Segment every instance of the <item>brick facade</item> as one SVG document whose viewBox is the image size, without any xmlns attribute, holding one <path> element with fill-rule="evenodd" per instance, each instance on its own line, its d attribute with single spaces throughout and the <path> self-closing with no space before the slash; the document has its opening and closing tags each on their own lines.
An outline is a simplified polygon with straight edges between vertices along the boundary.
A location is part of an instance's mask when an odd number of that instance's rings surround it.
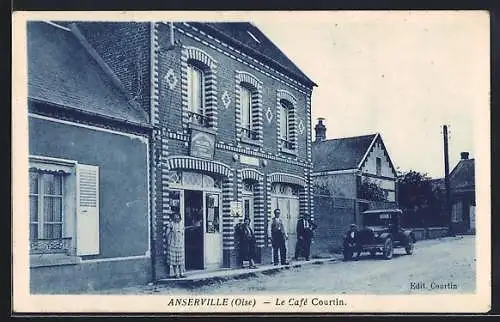
<svg viewBox="0 0 500 322">
<path fill-rule="evenodd" d="M 156 278 L 166 277 L 167 272 L 165 261 L 166 244 L 164 226 L 170 215 L 170 176 L 174 170 L 200 172 L 222 178 L 221 194 L 223 267 L 233 267 L 237 265 L 234 235 L 234 227 L 241 218 L 231 217 L 231 201 L 242 201 L 242 189 L 245 179 L 255 183 L 254 200 L 254 227 L 259 257 L 257 262 L 270 262 L 268 225 L 272 213 L 270 198 L 272 180 L 280 180 L 289 184 L 300 184 L 300 213 L 312 213 L 311 168 L 311 134 L 310 121 L 312 85 L 303 83 L 270 66 L 242 47 L 236 47 L 213 35 L 185 23 L 174 23 L 174 46 L 170 42 L 170 23 L 81 23 L 79 27 L 92 45 L 118 77 L 124 86 L 150 114 L 154 132 L 150 149 L 152 166 L 151 181 L 152 208 Z M 202 70 L 205 76 L 205 108 L 208 126 L 201 129 L 191 124 L 192 115 L 188 110 L 188 87 L 187 67 L 191 63 Z M 169 162 L 174 158 L 189 157 L 191 134 L 194 128 L 215 135 L 215 151 L 212 160 L 187 162 L 182 163 Z M 254 130 L 258 133 L 255 141 L 242 139 L 239 93 L 241 86 L 249 86 L 252 92 L 251 100 Z M 281 150 L 279 136 L 279 99 L 284 99 L 293 104 L 290 130 L 294 149 L 292 154 Z M 217 173 L 218 165 L 231 169 L 225 174 Z M 270 177 L 274 173 L 284 174 Z"/>
</svg>

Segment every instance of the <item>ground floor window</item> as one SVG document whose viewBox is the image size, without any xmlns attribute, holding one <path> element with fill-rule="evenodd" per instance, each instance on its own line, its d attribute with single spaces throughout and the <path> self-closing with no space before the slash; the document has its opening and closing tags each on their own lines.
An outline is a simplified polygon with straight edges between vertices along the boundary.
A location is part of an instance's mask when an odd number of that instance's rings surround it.
<svg viewBox="0 0 500 322">
<path fill-rule="evenodd" d="M 30 254 L 42 254 L 91 255 L 99 253 L 99 206 L 98 167 L 90 165 L 82 165 L 75 161 L 36 156 L 31 156 L 29 160 L 29 230 Z"/>
<path fill-rule="evenodd" d="M 457 202 L 452 205 L 452 222 L 458 223 L 463 221 L 463 219 L 462 202 Z"/>
</svg>

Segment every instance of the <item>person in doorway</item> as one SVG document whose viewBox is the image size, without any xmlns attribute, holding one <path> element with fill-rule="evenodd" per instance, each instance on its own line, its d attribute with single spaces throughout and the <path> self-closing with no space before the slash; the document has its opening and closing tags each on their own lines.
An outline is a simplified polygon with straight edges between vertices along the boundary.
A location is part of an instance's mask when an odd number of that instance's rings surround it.
<svg viewBox="0 0 500 322">
<path fill-rule="evenodd" d="M 254 233 L 250 225 L 250 217 L 245 217 L 244 221 L 239 228 L 239 252 L 240 264 L 243 269 L 244 265 L 244 261 L 249 261 L 249 268 L 256 268 L 254 260 L 255 256 L 255 238 Z"/>
<path fill-rule="evenodd" d="M 358 260 L 361 252 L 361 246 L 359 242 L 359 233 L 358 228 L 356 224 L 351 224 L 349 230 L 346 234 L 344 241 L 344 252 L 348 251 L 352 251 L 352 255 L 355 260 Z M 354 257 L 354 253 L 357 253 L 356 257 Z M 351 256 L 346 256 L 349 257 Z"/>
<path fill-rule="evenodd" d="M 298 258 L 303 256 L 307 262 L 310 258 L 310 248 L 314 230 L 318 227 L 310 218 L 307 214 L 301 216 L 301 218 L 297 221 L 297 225 L 296 229 L 297 233 L 297 240 L 294 259 L 298 261 Z"/>
<path fill-rule="evenodd" d="M 169 267 L 169 273 L 171 277 L 175 277 L 179 278 L 184 277 L 184 250 L 183 246 L 184 240 L 184 228 L 181 224 L 181 216 L 179 213 L 175 213 L 172 220 L 167 223 L 167 229 L 166 233 L 167 241 L 167 256 L 166 260 Z"/>
<path fill-rule="evenodd" d="M 280 261 L 282 265 L 286 265 L 290 264 L 286 260 L 286 241 L 288 238 L 287 232 L 286 232 L 282 221 L 280 218 L 280 213 L 281 213 L 280 209 L 275 209 L 274 212 L 275 217 L 273 219 L 271 225 L 271 237 L 273 252 L 273 259 L 274 265 L 278 265 L 278 252 L 279 254 Z"/>
</svg>

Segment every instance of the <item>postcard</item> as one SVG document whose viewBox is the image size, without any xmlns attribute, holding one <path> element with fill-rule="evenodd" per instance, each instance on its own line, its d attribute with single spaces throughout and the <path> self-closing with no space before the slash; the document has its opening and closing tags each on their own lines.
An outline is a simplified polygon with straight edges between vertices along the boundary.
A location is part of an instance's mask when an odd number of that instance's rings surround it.
<svg viewBox="0 0 500 322">
<path fill-rule="evenodd" d="M 13 312 L 232 313 L 374 313 L 483 313 L 491 309 L 489 79 L 489 16 L 487 11 L 354 11 L 180 12 L 153 11 L 149 12 L 14 12 L 13 17 L 13 245 Z"/>
</svg>

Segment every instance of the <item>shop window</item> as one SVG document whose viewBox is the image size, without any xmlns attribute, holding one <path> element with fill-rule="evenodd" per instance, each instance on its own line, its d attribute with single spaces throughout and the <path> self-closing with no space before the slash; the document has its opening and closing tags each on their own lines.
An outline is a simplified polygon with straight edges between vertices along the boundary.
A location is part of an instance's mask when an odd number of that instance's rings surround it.
<svg viewBox="0 0 500 322">
<path fill-rule="evenodd" d="M 219 194 L 213 194 L 207 193 L 206 196 L 206 233 L 220 233 L 220 209 Z"/>
</svg>

